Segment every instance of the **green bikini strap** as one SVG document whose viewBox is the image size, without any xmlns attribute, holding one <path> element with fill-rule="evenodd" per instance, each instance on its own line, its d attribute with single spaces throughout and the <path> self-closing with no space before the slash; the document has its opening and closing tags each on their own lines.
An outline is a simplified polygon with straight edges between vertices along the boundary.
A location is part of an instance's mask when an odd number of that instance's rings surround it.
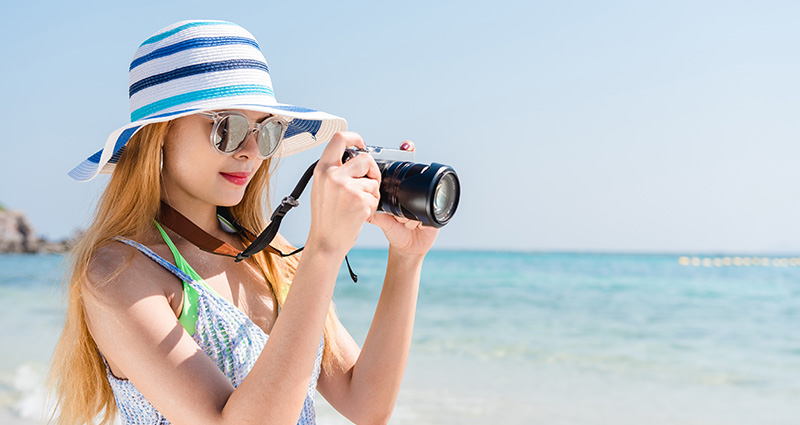
<svg viewBox="0 0 800 425">
<path fill-rule="evenodd" d="M 199 295 L 196 289 L 191 286 L 188 282 L 183 282 L 183 305 L 179 319 L 179 321 L 184 328 L 190 335 L 194 335 L 196 328 L 198 301 Z M 176 266 L 182 271 L 187 274 L 196 282 L 205 285 L 202 279 L 189 265 L 178 251 L 174 244 L 159 223 L 154 220 L 155 225 L 161 233 L 162 237 L 169 247 L 173 255 Z"/>
<path fill-rule="evenodd" d="M 188 264 L 182 256 L 163 228 L 158 222 L 154 220 L 154 222 L 160 232 L 162 237 L 169 247 L 173 255 L 175 261 L 178 268 L 191 276 L 194 280 L 200 280 L 200 278 Z"/>
</svg>

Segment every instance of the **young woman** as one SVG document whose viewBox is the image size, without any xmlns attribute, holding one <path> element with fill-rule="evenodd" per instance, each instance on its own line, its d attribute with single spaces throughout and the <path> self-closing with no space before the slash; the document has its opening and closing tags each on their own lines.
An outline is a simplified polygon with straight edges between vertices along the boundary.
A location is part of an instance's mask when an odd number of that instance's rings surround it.
<svg viewBox="0 0 800 425">
<path fill-rule="evenodd" d="M 345 120 L 322 112 L 275 102 L 267 65 L 253 36 L 230 22 L 186 20 L 163 29 L 140 45 L 131 65 L 130 95 L 132 123 L 111 134 L 105 147 L 73 170 L 71 176 L 86 181 L 101 172 L 111 172 L 111 179 L 98 204 L 95 218 L 74 252 L 66 323 L 54 357 L 52 383 L 59 402 L 58 424 L 109 422 L 118 414 L 124 424 L 314 424 L 314 394 L 317 389 L 338 411 L 355 423 L 386 423 L 391 415 L 403 374 L 410 344 L 422 261 L 435 239 L 438 230 L 377 212 L 380 172 L 370 155 L 360 155 L 342 164 L 345 147 L 366 147 L 357 133 L 345 132 Z M 272 158 L 296 152 L 321 143 L 328 143 L 314 171 L 310 200 L 312 216 L 308 239 L 301 256 L 280 257 L 293 249 L 280 235 L 264 250 L 242 261 L 216 254 L 200 239 L 233 252 L 245 250 L 253 236 L 268 224 L 264 216 Z M 361 350 L 336 318 L 331 301 L 338 269 L 366 221 L 382 227 L 390 246 L 384 288 L 368 335 Z"/>
</svg>

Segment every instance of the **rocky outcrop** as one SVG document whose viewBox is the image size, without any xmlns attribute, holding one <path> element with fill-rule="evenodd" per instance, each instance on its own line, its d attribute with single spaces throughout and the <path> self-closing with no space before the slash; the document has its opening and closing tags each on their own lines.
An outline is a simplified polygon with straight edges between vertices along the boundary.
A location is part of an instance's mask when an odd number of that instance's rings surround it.
<svg viewBox="0 0 800 425">
<path fill-rule="evenodd" d="M 32 225 L 23 212 L 19 211 L 9 211 L 0 209 L 0 253 L 62 253 L 68 251 L 73 245 L 74 238 L 61 241 L 49 241 L 37 236 Z"/>
</svg>

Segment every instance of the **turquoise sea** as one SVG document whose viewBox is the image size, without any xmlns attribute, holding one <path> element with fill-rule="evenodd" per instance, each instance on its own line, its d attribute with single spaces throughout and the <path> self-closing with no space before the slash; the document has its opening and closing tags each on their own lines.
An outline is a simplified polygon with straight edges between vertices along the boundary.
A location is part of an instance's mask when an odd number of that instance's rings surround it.
<svg viewBox="0 0 800 425">
<path fill-rule="evenodd" d="M 636 255 L 437 251 L 430 253 L 425 263 L 411 356 L 392 424 L 800 424 L 800 267 L 697 267 L 680 265 L 679 255 Z M 62 320 L 61 255 L 3 255 L 0 264 L 0 424 L 42 424 L 42 381 Z M 387 253 L 380 250 L 353 250 L 349 257 L 360 282 L 351 283 L 344 267 L 335 291 L 339 317 L 357 340 L 363 341 L 378 298 Z M 317 418 L 320 424 L 349 424 L 320 399 Z"/>
</svg>

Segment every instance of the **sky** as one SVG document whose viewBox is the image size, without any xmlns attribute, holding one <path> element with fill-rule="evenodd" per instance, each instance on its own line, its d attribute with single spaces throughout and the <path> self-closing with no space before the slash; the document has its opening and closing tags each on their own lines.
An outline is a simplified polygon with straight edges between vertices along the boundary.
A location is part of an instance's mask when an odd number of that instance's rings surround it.
<svg viewBox="0 0 800 425">
<path fill-rule="evenodd" d="M 799 3 L 790 1 L 526 1 L 395 2 L 145 1 L 127 4 L 112 2 L 14 2 L 4 6 L 4 25 L 0 27 L 0 118 L 6 139 L 0 142 L 0 204 L 25 211 L 39 234 L 51 239 L 63 238 L 89 223 L 95 201 L 109 179 L 103 176 L 88 183 L 73 182 L 65 173 L 100 148 L 110 132 L 129 122 L 127 68 L 138 45 L 162 27 L 185 19 L 221 19 L 238 23 L 256 36 L 267 59 L 278 101 L 322 110 L 347 118 L 350 130 L 360 133 L 369 145 L 397 146 L 407 138 L 417 143 L 417 162 L 450 164 L 458 173 L 462 187 L 461 203 L 453 219 L 441 232 L 435 248 L 539 251 L 713 253 L 800 253 L 800 53 Z M 288 194 L 307 166 L 320 156 L 321 147 L 283 159 L 273 189 L 274 201 Z M 292 243 L 304 243 L 310 218 L 305 195 L 283 222 L 282 231 Z M 381 247 L 387 245 L 378 228 L 367 225 L 356 246 Z"/>
</svg>

